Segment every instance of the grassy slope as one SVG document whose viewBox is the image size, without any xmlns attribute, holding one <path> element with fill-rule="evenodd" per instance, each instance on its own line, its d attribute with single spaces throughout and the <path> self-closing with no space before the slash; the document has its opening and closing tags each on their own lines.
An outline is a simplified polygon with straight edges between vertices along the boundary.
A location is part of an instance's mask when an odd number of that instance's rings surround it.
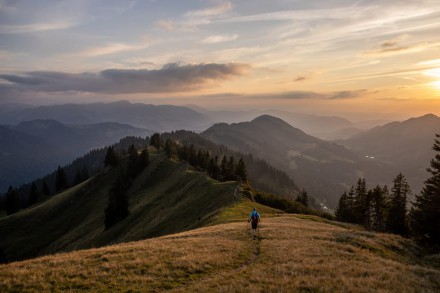
<svg viewBox="0 0 440 293">
<path fill-rule="evenodd" d="M 162 290 L 208 292 L 216 291 L 325 292 L 438 292 L 440 288 L 440 273 L 438 256 L 429 258 L 417 257 L 419 249 L 412 241 L 397 236 L 354 230 L 352 225 L 342 225 L 310 216 L 283 215 L 270 218 L 263 212 L 263 219 L 257 240 L 252 240 L 248 224 L 242 221 L 205 227 L 177 234 L 136 242 L 51 256 L 0 266 L 0 291 L 17 290 L 21 291 L 82 290 L 105 291 L 158 291 Z M 224 213 L 244 219 L 248 214 L 249 202 L 243 202 L 224 210 Z M 270 215 L 276 211 L 267 211 Z"/>
<path fill-rule="evenodd" d="M 133 183 L 129 191 L 130 215 L 107 231 L 103 231 L 104 211 L 108 201 L 107 193 L 116 175 L 116 171 L 112 170 L 53 197 L 44 203 L 0 220 L 0 245 L 9 261 L 64 251 L 69 251 L 86 248 L 97 247 L 113 243 L 132 241 L 193 229 L 211 222 L 221 208 L 228 206 L 237 201 L 239 196 L 233 193 L 237 184 L 233 182 L 219 183 L 209 178 L 203 173 L 190 171 L 187 164 L 171 161 L 160 155 L 153 156 L 151 164 Z"/>
</svg>

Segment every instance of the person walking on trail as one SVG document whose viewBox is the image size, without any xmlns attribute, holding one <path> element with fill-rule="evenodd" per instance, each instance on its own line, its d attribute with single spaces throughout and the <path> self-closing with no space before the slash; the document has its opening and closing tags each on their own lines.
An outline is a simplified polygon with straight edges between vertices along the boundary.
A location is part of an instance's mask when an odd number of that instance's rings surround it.
<svg viewBox="0 0 440 293">
<path fill-rule="evenodd" d="M 253 210 L 250 214 L 250 216 L 248 220 L 248 222 L 251 222 L 251 224 L 253 232 L 253 237 L 255 240 L 256 236 L 256 235 L 258 224 L 260 221 L 260 215 L 256 210 L 256 208 L 253 208 Z"/>
</svg>

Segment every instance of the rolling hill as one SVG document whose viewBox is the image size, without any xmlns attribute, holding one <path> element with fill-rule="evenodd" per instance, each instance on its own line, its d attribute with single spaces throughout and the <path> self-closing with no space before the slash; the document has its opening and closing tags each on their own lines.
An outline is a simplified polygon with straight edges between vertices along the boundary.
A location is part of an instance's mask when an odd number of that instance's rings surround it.
<svg viewBox="0 0 440 293">
<path fill-rule="evenodd" d="M 0 162 L 2 167 L 0 170 L 0 192 L 4 192 L 10 185 L 15 186 L 19 185 L 46 174 L 54 169 L 59 165 L 63 165 L 68 163 L 79 156 L 83 155 L 95 148 L 101 147 L 112 144 L 124 137 L 129 136 L 139 136 L 144 137 L 153 133 L 152 131 L 118 123 L 103 123 L 83 125 L 66 125 L 54 120 L 45 120 L 42 119 L 22 122 L 15 126 L 3 127 L 0 126 Z"/>
<path fill-rule="evenodd" d="M 372 161 L 359 156 L 340 145 L 322 140 L 311 136 L 298 129 L 293 127 L 281 119 L 272 116 L 264 115 L 249 122 L 245 122 L 228 125 L 224 123 L 214 125 L 200 135 L 218 144 L 223 144 L 232 149 L 259 157 L 269 162 L 274 166 L 286 172 L 300 186 L 304 188 L 313 196 L 328 203 L 330 207 L 335 207 L 341 193 L 361 176 L 365 176 L 375 182 L 382 183 L 383 178 L 391 178 L 394 174 L 388 174 L 386 169 L 378 162 Z"/>
<path fill-rule="evenodd" d="M 358 134 L 346 140 L 337 141 L 360 155 L 369 157 L 387 163 L 398 172 L 402 172 L 407 177 L 412 188 L 417 192 L 421 189 L 422 184 L 428 175 L 426 171 L 430 161 L 434 154 L 432 147 L 436 133 L 440 133 L 440 118 L 432 114 L 428 114 L 423 116 L 409 119 L 402 122 L 394 122 L 386 124 Z"/>
<path fill-rule="evenodd" d="M 271 212 L 262 213 L 263 218 L 257 240 L 252 240 L 248 224 L 239 220 L 247 216 L 248 203 L 242 202 L 225 209 L 223 213 L 234 215 L 235 222 L 215 225 L 157 238 L 94 249 L 59 254 L 0 266 L 0 291 L 113 291 L 156 292 L 162 291 L 179 292 L 373 292 L 438 292 L 440 287 L 439 255 L 423 255 L 422 250 L 410 240 L 391 235 L 363 231 L 359 227 L 324 220 L 310 216 L 274 216 Z"/>
<path fill-rule="evenodd" d="M 171 161 L 162 154 L 153 156 L 150 164 L 133 182 L 128 192 L 130 215 L 122 221 L 104 232 L 104 211 L 108 202 L 108 193 L 120 170 L 115 168 L 99 174 L 87 181 L 52 197 L 48 200 L 0 220 L 0 246 L 9 261 L 33 257 L 63 251 L 69 251 L 106 245 L 113 243 L 133 241 L 187 230 L 203 226 L 210 222 L 221 209 L 234 203 L 242 198 L 236 182 L 220 183 L 211 179 L 205 173 L 190 171 L 188 163 Z"/>
</svg>

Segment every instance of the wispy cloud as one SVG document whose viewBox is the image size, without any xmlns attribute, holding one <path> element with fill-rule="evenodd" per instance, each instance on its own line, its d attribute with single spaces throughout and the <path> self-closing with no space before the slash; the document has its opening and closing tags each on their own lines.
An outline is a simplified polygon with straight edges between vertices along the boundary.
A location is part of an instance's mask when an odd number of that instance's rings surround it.
<svg viewBox="0 0 440 293">
<path fill-rule="evenodd" d="M 136 51 L 144 49 L 148 47 L 149 47 L 149 43 L 139 44 L 134 45 L 119 43 L 112 43 L 114 44 L 109 44 L 102 46 L 89 48 L 83 51 L 81 51 L 75 54 L 76 55 L 84 57 L 94 57 L 112 54 L 128 51 Z"/>
<path fill-rule="evenodd" d="M 440 65 L 440 59 L 432 59 L 430 60 L 422 61 L 416 64 L 416 65 L 420 66 L 431 65 Z"/>
<path fill-rule="evenodd" d="M 343 91 L 336 92 L 332 94 L 331 93 L 330 99 L 334 99 L 332 100 L 339 99 L 350 99 L 357 98 L 361 96 L 367 92 L 367 90 L 365 89 L 361 89 L 361 90 Z"/>
<path fill-rule="evenodd" d="M 186 17 L 206 17 L 220 15 L 232 10 L 233 6 L 231 2 L 227 1 L 218 5 L 217 6 L 199 10 L 190 11 L 185 14 Z"/>
<path fill-rule="evenodd" d="M 236 34 L 233 34 L 229 35 L 213 35 L 209 36 L 202 40 L 203 43 L 212 44 L 227 42 L 236 40 L 239 36 Z"/>
<path fill-rule="evenodd" d="M 168 64 L 157 70 L 130 70 L 110 69 L 95 73 L 84 73 L 76 74 L 60 72 L 28 72 L 21 75 L 0 75 L 0 78 L 11 83 L 8 87 L 3 87 L 3 90 L 35 91 L 40 92 L 67 92 L 71 91 L 78 92 L 103 93 L 113 94 L 130 93 L 148 93 L 189 91 L 199 89 L 210 85 L 214 85 L 222 81 L 238 76 L 242 75 L 249 69 L 249 65 L 232 63 L 224 64 L 208 63 L 210 64 L 181 65 L 177 64 Z"/>
<path fill-rule="evenodd" d="M 71 22 L 56 22 L 52 23 L 48 22 L 49 23 L 38 23 L 22 25 L 0 25 L 0 34 L 13 34 L 26 33 L 39 32 L 56 30 L 60 30 L 67 29 L 73 27 L 77 25 L 77 23 Z"/>
<path fill-rule="evenodd" d="M 176 26 L 174 22 L 170 20 L 161 19 L 156 21 L 155 20 L 154 24 L 156 27 L 167 31 L 172 31 L 174 30 Z"/>
<path fill-rule="evenodd" d="M 440 43 L 428 43 L 428 42 L 413 44 L 405 44 L 401 42 L 405 41 L 408 37 L 408 35 L 402 35 L 389 40 L 387 40 L 382 42 L 378 48 L 372 50 L 366 51 L 362 54 L 367 55 L 371 55 L 375 56 L 382 55 L 387 55 L 402 54 L 416 52 L 421 51 L 434 46 L 438 46 Z"/>
<path fill-rule="evenodd" d="M 299 82 L 303 81 L 307 79 L 305 76 L 299 76 L 295 78 L 294 81 L 295 82 Z"/>
</svg>

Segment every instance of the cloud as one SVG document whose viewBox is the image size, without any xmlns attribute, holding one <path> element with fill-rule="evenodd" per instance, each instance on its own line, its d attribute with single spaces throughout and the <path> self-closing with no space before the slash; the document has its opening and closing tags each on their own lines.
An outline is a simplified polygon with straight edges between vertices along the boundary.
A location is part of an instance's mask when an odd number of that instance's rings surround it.
<svg viewBox="0 0 440 293">
<path fill-rule="evenodd" d="M 73 27 L 78 24 L 72 22 L 57 22 L 53 23 L 38 23 L 22 25 L 0 25 L 0 34 L 17 34 L 21 33 L 40 32 L 55 30 L 60 30 L 67 29 Z"/>
<path fill-rule="evenodd" d="M 345 91 L 341 91 L 333 93 L 330 97 L 330 99 L 334 100 L 339 99 L 350 99 L 357 98 L 363 95 L 363 94 L 368 91 L 365 89 L 360 89 L 362 90 Z"/>
<path fill-rule="evenodd" d="M 60 72 L 52 72 L 44 71 L 28 72 L 21 75 L 10 75 L 6 74 L 0 75 L 0 78 L 11 83 L 1 88 L 4 91 L 70 92 L 68 91 L 95 93 L 120 94 L 125 93 L 149 93 L 170 92 L 189 91 L 199 89 L 234 77 L 243 75 L 250 67 L 249 65 L 233 63 L 224 64 L 208 63 L 191 65 L 168 64 L 157 70 L 109 69 L 96 73 L 82 73 L 76 74 Z"/>
<path fill-rule="evenodd" d="M 300 82 L 306 80 L 307 78 L 303 76 L 299 76 L 295 78 L 294 81 L 295 82 Z"/>
<path fill-rule="evenodd" d="M 131 45 L 119 43 L 115 43 L 113 44 L 108 44 L 103 46 L 90 48 L 76 54 L 74 54 L 79 56 L 86 57 L 94 57 L 112 54 L 128 51 L 135 51 L 144 49 L 148 47 L 150 45 L 147 43 L 145 44 Z"/>
<path fill-rule="evenodd" d="M 200 10 L 190 11 L 185 14 L 186 17 L 204 17 L 215 16 L 223 14 L 228 11 L 232 10 L 233 6 L 231 2 L 227 1 L 217 6 L 205 9 Z"/>
<path fill-rule="evenodd" d="M 155 21 L 154 25 L 158 28 L 168 31 L 173 31 L 175 28 L 175 23 L 173 21 L 169 20 L 164 20 L 163 19 Z"/>
<path fill-rule="evenodd" d="M 440 59 L 430 59 L 432 60 L 427 60 L 417 63 L 416 65 L 422 66 L 427 65 L 440 65 Z"/>
<path fill-rule="evenodd" d="M 213 35 L 209 36 L 202 40 L 203 43 L 212 44 L 213 44 L 232 41 L 238 39 L 238 35 L 237 34 L 234 34 L 230 35 Z"/>
<path fill-rule="evenodd" d="M 427 43 L 427 42 L 409 45 L 402 45 L 401 42 L 407 39 L 409 35 L 402 35 L 393 39 L 385 41 L 380 44 L 379 48 L 367 51 L 362 54 L 365 55 L 375 55 L 373 56 L 382 55 L 401 54 L 421 51 L 434 46 L 438 46 L 440 43 Z"/>
</svg>

